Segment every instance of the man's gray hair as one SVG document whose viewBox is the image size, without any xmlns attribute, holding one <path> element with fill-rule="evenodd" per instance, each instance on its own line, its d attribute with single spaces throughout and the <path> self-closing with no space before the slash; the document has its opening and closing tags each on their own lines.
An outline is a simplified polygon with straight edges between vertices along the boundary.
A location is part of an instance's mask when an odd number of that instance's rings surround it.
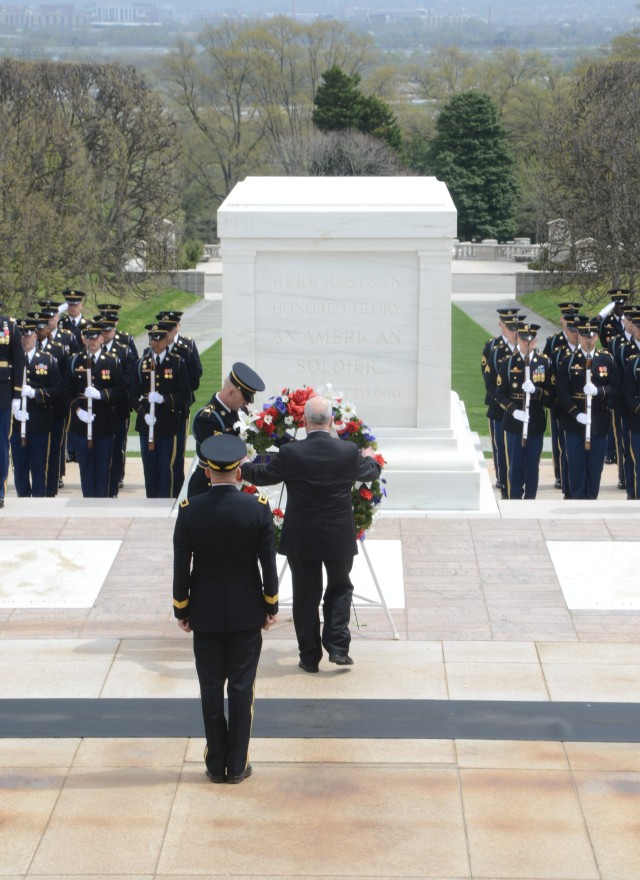
<svg viewBox="0 0 640 880">
<path fill-rule="evenodd" d="M 307 401 L 304 408 L 304 414 L 305 422 L 309 425 L 325 425 L 329 423 L 332 417 L 332 405 L 330 400 L 322 397 L 316 396 Z"/>
</svg>

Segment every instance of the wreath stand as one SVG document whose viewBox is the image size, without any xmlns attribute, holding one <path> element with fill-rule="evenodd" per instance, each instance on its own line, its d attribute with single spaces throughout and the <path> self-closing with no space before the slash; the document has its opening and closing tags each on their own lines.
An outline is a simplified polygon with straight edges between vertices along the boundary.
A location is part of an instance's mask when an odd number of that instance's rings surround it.
<svg viewBox="0 0 640 880">
<path fill-rule="evenodd" d="M 367 598 L 355 593 L 353 594 L 353 598 L 357 598 L 368 605 L 383 608 L 392 633 L 393 640 L 398 640 L 400 638 L 382 591 L 364 541 L 360 541 L 360 546 L 362 550 L 379 597 L 379 602 Z M 278 587 L 280 585 L 288 567 L 288 561 L 286 558 L 278 576 Z M 356 621 L 358 627 L 356 610 L 352 599 Z"/>
</svg>

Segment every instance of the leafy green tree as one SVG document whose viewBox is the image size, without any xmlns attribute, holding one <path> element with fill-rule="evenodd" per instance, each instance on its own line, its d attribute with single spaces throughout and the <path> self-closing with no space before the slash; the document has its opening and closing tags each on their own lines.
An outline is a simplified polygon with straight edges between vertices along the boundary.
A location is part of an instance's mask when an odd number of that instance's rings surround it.
<svg viewBox="0 0 640 880">
<path fill-rule="evenodd" d="M 616 61 L 593 65 L 575 85 L 564 106 L 560 108 L 546 130 L 545 148 L 547 216 L 563 218 L 575 261 L 569 267 L 577 273 L 585 289 L 622 284 L 629 287 L 640 265 L 640 119 L 637 109 L 640 104 L 640 61 Z"/>
<path fill-rule="evenodd" d="M 173 172 L 179 147 L 175 124 L 145 80 L 134 69 L 110 65 L 85 65 L 21 62 L 5 59 L 0 66 L 0 298 L 24 310 L 40 293 L 55 291 L 68 284 L 86 285 L 89 279 L 114 292 L 132 284 L 133 275 L 124 271 L 126 260 L 142 255 L 150 268 L 160 269 L 174 266 L 174 245 L 166 236 L 167 221 L 174 217 L 178 202 Z"/>
<path fill-rule="evenodd" d="M 429 154 L 429 171 L 447 184 L 458 212 L 458 237 L 463 240 L 482 238 L 506 239 L 514 235 L 517 192 L 514 162 L 504 130 L 494 103 L 488 95 L 473 90 L 453 97 L 441 111 L 436 122 L 436 134 L 430 143 Z"/>
</svg>

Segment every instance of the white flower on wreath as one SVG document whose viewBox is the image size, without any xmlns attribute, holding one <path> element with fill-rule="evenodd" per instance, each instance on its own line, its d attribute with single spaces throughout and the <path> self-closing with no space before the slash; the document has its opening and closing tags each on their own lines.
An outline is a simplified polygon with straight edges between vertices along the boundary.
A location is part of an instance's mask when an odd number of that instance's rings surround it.
<svg viewBox="0 0 640 880">
<path fill-rule="evenodd" d="M 289 415 L 288 415 L 284 417 L 284 422 L 286 426 L 290 426 L 293 425 L 294 421 L 293 416 Z"/>
<path fill-rule="evenodd" d="M 348 419 L 352 417 L 356 417 L 357 415 L 356 409 L 354 405 L 348 402 L 343 402 L 340 407 L 342 416 Z"/>
<path fill-rule="evenodd" d="M 248 443 L 246 444 L 247 448 L 247 455 L 250 460 L 252 460 L 256 457 L 256 453 L 257 455 L 255 448 L 250 444 Z"/>
<path fill-rule="evenodd" d="M 238 431 L 241 439 L 246 440 L 249 432 L 256 432 L 257 430 L 254 424 L 258 416 L 257 412 L 254 414 L 245 412 L 242 410 L 238 410 L 238 419 L 234 424 L 234 430 Z"/>
<path fill-rule="evenodd" d="M 341 408 L 341 402 L 343 394 L 342 392 L 335 392 L 331 383 L 327 383 L 319 389 L 316 389 L 316 394 L 327 399 L 331 402 L 332 408 L 337 409 Z"/>
</svg>

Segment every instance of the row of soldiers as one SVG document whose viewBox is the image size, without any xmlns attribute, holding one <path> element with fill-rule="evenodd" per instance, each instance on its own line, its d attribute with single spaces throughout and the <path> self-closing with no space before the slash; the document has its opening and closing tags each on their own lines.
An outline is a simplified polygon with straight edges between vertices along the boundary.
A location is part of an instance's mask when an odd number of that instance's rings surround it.
<svg viewBox="0 0 640 880">
<path fill-rule="evenodd" d="M 88 319 L 82 312 L 87 294 L 67 288 L 63 303 L 41 299 L 38 311 L 17 322 L 0 315 L 0 330 L 7 343 L 0 343 L 0 457 L 2 504 L 8 471 L 8 447 L 10 443 L 16 489 L 19 496 L 53 497 L 62 485 L 65 462 L 78 461 L 83 497 L 116 497 L 124 482 L 127 438 L 131 414 L 135 413 L 135 429 L 139 433 L 147 498 L 178 497 L 184 481 L 184 462 L 190 410 L 203 372 L 196 343 L 179 333 L 182 312 L 164 311 L 157 314 L 155 323 L 147 325 L 150 346 L 139 356 L 132 336 L 118 329 L 120 305 L 111 303 L 98 304 L 99 313 Z"/>
<path fill-rule="evenodd" d="M 481 360 L 497 485 L 505 499 L 536 498 L 540 460 L 546 426 L 546 410 L 550 411 L 551 439 L 556 485 L 567 499 L 595 499 L 598 495 L 605 461 L 616 457 L 619 467 L 619 488 L 626 489 L 628 499 L 640 499 L 640 309 L 629 304 L 629 290 L 616 288 L 609 291 L 610 303 L 593 319 L 581 314 L 581 302 L 560 303 L 561 331 L 547 339 L 542 354 L 536 350 L 538 325 L 527 323 L 515 308 L 498 309 L 500 335 L 486 343 Z"/>
</svg>

